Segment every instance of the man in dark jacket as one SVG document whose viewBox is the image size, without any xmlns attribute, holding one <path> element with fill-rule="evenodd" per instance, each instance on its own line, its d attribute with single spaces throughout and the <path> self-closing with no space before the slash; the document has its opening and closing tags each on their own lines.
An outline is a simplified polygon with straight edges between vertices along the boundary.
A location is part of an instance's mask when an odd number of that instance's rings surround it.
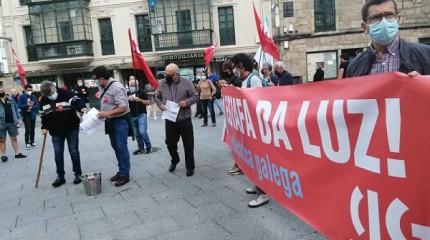
<svg viewBox="0 0 430 240">
<path fill-rule="evenodd" d="M 352 77 L 397 71 L 402 72 L 411 76 L 424 75 L 430 75 L 430 46 L 414 43 L 410 43 L 400 38 L 398 34 L 399 28 L 398 21 L 401 17 L 398 13 L 397 5 L 394 0 L 368 0 L 362 8 L 362 20 L 363 18 L 362 28 L 365 34 L 368 34 L 371 40 L 371 45 L 367 50 L 358 56 L 350 63 L 347 74 L 348 77 Z"/>
<path fill-rule="evenodd" d="M 317 66 L 316 71 L 313 78 L 313 82 L 322 81 L 324 80 L 325 73 L 324 72 L 322 69 L 322 63 L 317 63 L 316 66 Z"/>
<path fill-rule="evenodd" d="M 81 181 L 80 177 L 82 173 L 80 161 L 79 144 L 79 128 L 80 120 L 76 113 L 77 109 L 80 113 L 84 113 L 87 110 L 84 102 L 70 91 L 57 88 L 51 81 L 43 81 L 40 86 L 42 96 L 40 106 L 42 125 L 41 127 L 42 135 L 46 135 L 49 130 L 51 136 L 54 149 L 55 160 L 57 169 L 57 178 L 52 184 L 53 187 L 58 187 L 66 183 L 64 167 L 64 142 L 67 140 L 69 152 L 71 157 L 73 167 L 73 171 L 75 175 L 74 184 L 79 184 Z"/>
<path fill-rule="evenodd" d="M 171 164 L 169 168 L 169 172 L 173 172 L 180 160 L 177 150 L 177 143 L 179 142 L 179 138 L 182 138 L 184 148 L 186 168 L 187 169 L 186 176 L 193 176 L 195 166 L 194 159 L 194 140 L 193 127 L 191 119 L 191 106 L 198 101 L 198 93 L 192 82 L 185 78 L 179 76 L 179 67 L 175 64 L 169 64 L 165 70 L 165 79 L 160 80 L 159 87 L 155 100 L 157 104 L 162 111 L 166 111 L 168 110 L 166 106 L 167 100 L 177 103 L 180 109 L 175 122 L 165 119 L 166 139 L 166 144 L 171 157 Z"/>
<path fill-rule="evenodd" d="M 74 89 L 75 94 L 81 99 L 85 102 L 86 107 L 89 108 L 89 94 L 88 89 L 85 85 L 82 78 L 78 78 L 77 80 L 77 84 Z"/>
<path fill-rule="evenodd" d="M 25 128 L 25 137 L 26 149 L 30 149 L 31 147 L 35 147 L 37 146 L 34 141 L 35 133 L 35 129 L 36 115 L 39 110 L 39 103 L 36 96 L 33 93 L 33 85 L 26 85 L 24 94 L 19 97 L 18 103 L 18 107 L 20 108 Z"/>
<path fill-rule="evenodd" d="M 292 76 L 286 69 L 285 63 L 281 61 L 274 63 L 274 69 L 275 73 L 278 77 L 279 78 L 277 86 L 293 85 L 293 78 Z"/>
</svg>

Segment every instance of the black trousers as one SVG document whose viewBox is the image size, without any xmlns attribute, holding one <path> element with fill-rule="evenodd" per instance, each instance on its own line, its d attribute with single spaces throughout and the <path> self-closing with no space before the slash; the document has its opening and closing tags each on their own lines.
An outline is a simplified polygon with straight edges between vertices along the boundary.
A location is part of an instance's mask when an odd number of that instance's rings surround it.
<svg viewBox="0 0 430 240">
<path fill-rule="evenodd" d="M 35 131 L 35 120 L 32 120 L 31 118 L 31 114 L 29 113 L 23 113 L 22 115 L 25 128 L 25 143 L 28 144 L 32 144 L 34 143 Z"/>
<path fill-rule="evenodd" d="M 178 122 L 173 122 L 165 119 L 165 124 L 166 138 L 165 142 L 171 157 L 171 163 L 176 165 L 180 162 L 180 158 L 178 152 L 178 148 L 177 144 L 178 144 L 180 138 L 182 138 L 184 148 L 186 169 L 189 170 L 194 170 L 195 166 L 194 159 L 194 140 L 193 127 L 192 122 L 190 117 L 186 119 Z"/>
</svg>

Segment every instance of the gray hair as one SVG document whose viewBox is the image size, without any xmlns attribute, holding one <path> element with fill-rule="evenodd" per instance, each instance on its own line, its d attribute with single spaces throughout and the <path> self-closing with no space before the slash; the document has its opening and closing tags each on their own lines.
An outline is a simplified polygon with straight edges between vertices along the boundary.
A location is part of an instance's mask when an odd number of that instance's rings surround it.
<svg viewBox="0 0 430 240">
<path fill-rule="evenodd" d="M 279 67 L 283 69 L 284 70 L 286 70 L 286 64 L 284 62 L 280 61 L 276 62 L 274 65 L 275 67 Z"/>
<path fill-rule="evenodd" d="M 272 71 L 272 65 L 269 63 L 264 63 L 262 67 L 262 68 L 266 68 L 270 71 Z"/>
<path fill-rule="evenodd" d="M 46 80 L 42 82 L 40 86 L 40 91 L 43 96 L 49 96 L 51 95 L 54 90 L 55 92 L 56 87 L 54 83 L 50 81 Z"/>
</svg>

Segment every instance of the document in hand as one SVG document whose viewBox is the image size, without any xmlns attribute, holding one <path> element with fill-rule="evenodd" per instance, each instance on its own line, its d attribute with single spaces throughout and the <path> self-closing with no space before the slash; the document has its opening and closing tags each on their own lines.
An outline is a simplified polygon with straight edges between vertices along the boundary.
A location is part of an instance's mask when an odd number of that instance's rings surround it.
<svg viewBox="0 0 430 240">
<path fill-rule="evenodd" d="M 167 99 L 166 105 L 167 109 L 168 110 L 164 111 L 163 110 L 162 119 L 166 119 L 171 121 L 176 122 L 177 114 L 178 116 L 179 110 L 180 108 L 178 104 L 172 101 L 168 100 Z"/>
<path fill-rule="evenodd" d="M 89 134 L 93 133 L 97 128 L 97 127 L 103 123 L 103 122 L 104 121 L 97 116 L 99 112 L 96 108 L 92 108 L 91 110 L 84 114 L 82 123 L 80 125 L 81 130 L 83 130 Z"/>
</svg>

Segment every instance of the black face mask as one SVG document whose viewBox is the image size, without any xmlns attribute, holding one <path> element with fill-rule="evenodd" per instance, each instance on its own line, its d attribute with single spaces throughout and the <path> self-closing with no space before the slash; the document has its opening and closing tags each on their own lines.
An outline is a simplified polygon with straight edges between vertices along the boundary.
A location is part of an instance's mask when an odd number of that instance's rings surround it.
<svg viewBox="0 0 430 240">
<path fill-rule="evenodd" d="M 226 71 L 222 73 L 224 74 L 223 75 L 226 77 L 230 77 L 232 75 L 231 72 Z"/>
<path fill-rule="evenodd" d="M 173 79 L 174 81 L 173 76 L 171 76 L 167 75 L 166 78 L 165 77 L 167 83 L 169 84 L 173 83 Z"/>
<path fill-rule="evenodd" d="M 5 92 L 1 93 L 0 94 L 1 99 L 3 97 L 5 97 Z"/>
</svg>

